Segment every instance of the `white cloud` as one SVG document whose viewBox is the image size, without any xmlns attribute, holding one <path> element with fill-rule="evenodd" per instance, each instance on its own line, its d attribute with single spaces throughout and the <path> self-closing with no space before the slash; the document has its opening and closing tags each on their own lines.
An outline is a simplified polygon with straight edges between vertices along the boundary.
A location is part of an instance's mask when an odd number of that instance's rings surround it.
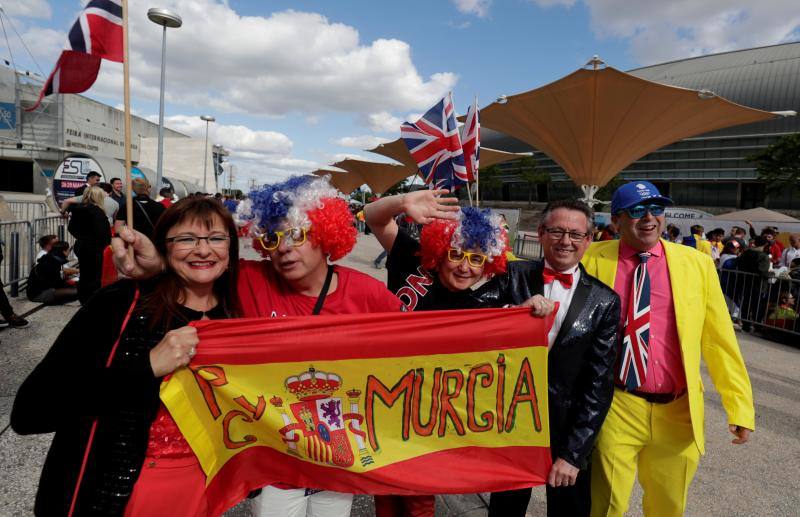
<svg viewBox="0 0 800 517">
<path fill-rule="evenodd" d="M 370 149 L 382 143 L 390 142 L 390 139 L 379 137 L 372 135 L 362 135 L 360 136 L 350 136 L 337 139 L 332 143 L 345 147 L 361 149 Z"/>
<path fill-rule="evenodd" d="M 652 0 L 641 0 L 634 2 L 627 0 L 580 0 L 590 9 L 592 30 L 600 37 L 628 39 L 632 57 L 641 64 L 649 64 L 693 56 L 791 41 L 800 35 L 800 11 L 796 0 L 762 0 L 756 3 L 751 0 L 674 0 L 670 1 Z M 556 5 L 571 6 L 576 0 L 532 0 L 543 7 Z"/>
<path fill-rule="evenodd" d="M 492 2 L 491 0 L 452 0 L 453 3 L 458 10 L 459 11 L 465 14 L 472 14 L 481 17 L 488 16 L 489 8 Z"/>
<path fill-rule="evenodd" d="M 456 74 L 445 72 L 435 73 L 427 78 L 421 76 L 412 62 L 410 45 L 397 39 L 380 39 L 361 43 L 357 29 L 350 26 L 334 22 L 319 14 L 289 10 L 265 16 L 242 16 L 227 5 L 211 0 L 168 0 L 162 5 L 182 14 L 183 28 L 168 30 L 167 69 L 167 101 L 200 106 L 218 112 L 235 112 L 266 116 L 280 116 L 295 112 L 314 118 L 325 112 L 371 113 L 383 110 L 407 110 L 424 108 L 453 87 L 457 79 Z M 159 96 L 161 33 L 159 27 L 148 21 L 145 14 L 150 4 L 142 0 L 131 0 L 131 86 L 135 97 L 154 100 Z M 93 92 L 118 97 L 121 90 L 121 66 L 105 64 Z"/>
<path fill-rule="evenodd" d="M 230 125 L 215 123 L 209 123 L 209 140 L 230 151 L 230 156 L 226 159 L 236 167 L 236 184 L 242 186 L 251 178 L 255 178 L 259 184 L 281 180 L 293 174 L 307 173 L 320 167 L 317 162 L 292 156 L 293 143 L 289 137 L 282 133 L 270 131 L 254 130 L 242 125 Z M 197 116 L 183 115 L 165 116 L 165 126 L 196 138 L 205 139 L 206 123 Z M 157 122 L 157 115 L 151 115 L 146 118 L 153 122 Z"/>
<path fill-rule="evenodd" d="M 576 3 L 576 0 L 531 0 L 536 4 L 542 7 L 550 7 L 559 5 L 561 6 L 570 7 Z M 647 0 L 640 0 L 645 1 Z"/>
<path fill-rule="evenodd" d="M 48 19 L 52 17 L 52 10 L 47 0 L 4 0 L 2 3 L 2 8 L 9 16 L 16 17 L 22 17 Z"/>
<path fill-rule="evenodd" d="M 287 136 L 282 133 L 270 131 L 254 130 L 242 125 L 228 125 L 211 122 L 208 126 L 210 140 L 217 144 L 236 152 L 248 152 L 260 155 L 289 155 L 292 151 L 293 143 Z M 165 117 L 165 126 L 197 138 L 205 138 L 206 123 L 197 116 L 181 115 Z M 157 117 L 148 117 L 155 122 Z"/>
<path fill-rule="evenodd" d="M 382 111 L 380 112 L 368 114 L 366 118 L 366 122 L 369 129 L 376 132 L 391 133 L 397 133 L 403 121 L 399 118 L 386 111 Z"/>
</svg>

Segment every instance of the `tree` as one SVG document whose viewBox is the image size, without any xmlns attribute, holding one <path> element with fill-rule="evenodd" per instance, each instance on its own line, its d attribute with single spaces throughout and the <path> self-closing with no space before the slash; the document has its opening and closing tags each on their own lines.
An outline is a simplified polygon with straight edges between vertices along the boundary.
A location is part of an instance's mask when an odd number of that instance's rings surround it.
<svg viewBox="0 0 800 517">
<path fill-rule="evenodd" d="M 599 189 L 595 195 L 594 199 L 602 200 L 605 204 L 609 203 L 614 191 L 626 182 L 622 177 L 620 173 L 613 178 L 604 186 Z"/>
<path fill-rule="evenodd" d="M 532 205 L 532 193 L 535 186 L 542 184 L 548 184 L 551 180 L 550 175 L 548 172 L 538 169 L 536 160 L 530 156 L 525 156 L 519 162 L 519 171 L 520 175 L 528 184 L 528 208 L 530 209 Z"/>
<path fill-rule="evenodd" d="M 488 189 L 497 189 L 502 187 L 502 181 L 499 177 L 501 170 L 497 165 L 493 165 L 479 170 L 478 178 L 480 189 L 479 193 L 482 199 L 486 199 L 486 194 L 488 194 Z"/>
<path fill-rule="evenodd" d="M 767 192 L 775 192 L 787 187 L 792 188 L 797 185 L 800 180 L 800 132 L 780 137 L 775 143 L 762 150 L 747 157 L 747 159 L 755 164 L 759 179 L 765 180 Z"/>
</svg>

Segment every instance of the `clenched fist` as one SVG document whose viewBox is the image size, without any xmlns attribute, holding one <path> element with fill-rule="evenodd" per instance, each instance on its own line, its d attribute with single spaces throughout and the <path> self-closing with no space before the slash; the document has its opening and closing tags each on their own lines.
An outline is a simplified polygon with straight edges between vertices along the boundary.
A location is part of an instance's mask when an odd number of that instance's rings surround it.
<svg viewBox="0 0 800 517">
<path fill-rule="evenodd" d="M 178 368 L 187 365 L 195 354 L 197 345 L 199 341 L 196 328 L 189 326 L 185 326 L 168 332 L 164 337 L 150 352 L 150 361 L 151 367 L 156 377 L 162 377 L 173 372 Z"/>
</svg>

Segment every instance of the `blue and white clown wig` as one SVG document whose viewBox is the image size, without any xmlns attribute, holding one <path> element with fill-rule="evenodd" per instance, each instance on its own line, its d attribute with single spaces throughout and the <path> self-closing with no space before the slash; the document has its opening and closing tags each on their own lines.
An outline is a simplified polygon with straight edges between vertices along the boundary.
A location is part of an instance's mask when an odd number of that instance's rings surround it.
<svg viewBox="0 0 800 517">
<path fill-rule="evenodd" d="M 506 271 L 507 261 L 506 254 L 509 250 L 508 236 L 501 215 L 488 209 L 482 209 L 471 207 L 462 207 L 457 220 L 437 220 L 423 227 L 420 239 L 422 266 L 428 270 L 438 270 L 443 261 L 447 260 L 448 250 L 454 248 L 463 251 L 475 251 L 487 255 L 483 275 L 488 277 Z"/>
<path fill-rule="evenodd" d="M 282 227 L 294 227 L 306 229 L 311 244 L 322 249 L 323 253 L 333 261 L 340 259 L 349 253 L 355 245 L 357 234 L 354 224 L 354 219 L 345 200 L 339 196 L 337 189 L 330 185 L 328 176 L 320 177 L 307 175 L 291 177 L 284 182 L 264 185 L 249 192 L 247 200 L 240 204 L 236 214 L 241 221 L 247 221 L 251 224 L 250 232 L 256 238 L 278 230 Z M 266 255 L 265 250 L 254 242 L 254 248 Z"/>
</svg>

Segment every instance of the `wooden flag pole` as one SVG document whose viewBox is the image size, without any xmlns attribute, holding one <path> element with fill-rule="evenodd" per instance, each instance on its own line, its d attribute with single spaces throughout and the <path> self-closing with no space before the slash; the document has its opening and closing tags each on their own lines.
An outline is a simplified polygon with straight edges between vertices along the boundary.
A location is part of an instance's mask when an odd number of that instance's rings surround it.
<svg viewBox="0 0 800 517">
<path fill-rule="evenodd" d="M 129 56 L 128 29 L 128 0 L 122 0 L 123 36 L 123 76 L 124 98 L 124 145 L 125 163 L 126 207 L 126 222 L 129 229 L 133 230 L 133 211 L 131 165 L 131 109 L 130 105 Z M 133 253 L 133 247 L 130 247 L 130 252 Z"/>
<path fill-rule="evenodd" d="M 473 206 L 473 202 L 471 192 L 471 188 L 469 182 L 467 182 L 466 187 L 467 185 L 467 189 L 469 204 L 471 208 Z"/>
<path fill-rule="evenodd" d="M 476 207 L 480 206 L 479 198 L 480 200 L 479 191 L 479 170 L 476 170 L 475 173 L 476 194 Z"/>
</svg>

